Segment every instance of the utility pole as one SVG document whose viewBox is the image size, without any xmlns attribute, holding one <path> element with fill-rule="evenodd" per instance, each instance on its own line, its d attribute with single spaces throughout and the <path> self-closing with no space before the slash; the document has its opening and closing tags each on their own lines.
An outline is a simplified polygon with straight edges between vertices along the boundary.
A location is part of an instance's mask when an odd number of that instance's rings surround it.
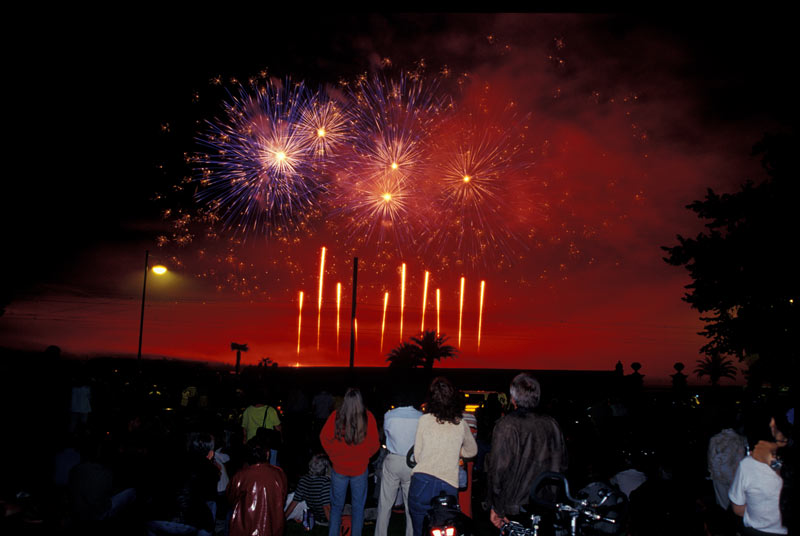
<svg viewBox="0 0 800 536">
<path fill-rule="evenodd" d="M 137 356 L 137 370 L 140 375 L 141 373 L 141 354 L 143 331 L 143 323 L 145 307 L 146 287 L 148 267 L 149 257 L 149 250 L 146 250 L 144 272 L 143 289 L 141 305 L 140 325 Z"/>
<path fill-rule="evenodd" d="M 350 350 L 350 357 L 349 366 L 351 370 L 354 368 L 355 338 L 356 305 L 357 295 L 357 284 L 358 262 L 358 257 L 354 257 L 353 272 L 353 282 L 352 286 L 353 290 L 352 298 L 351 317 Z"/>
</svg>

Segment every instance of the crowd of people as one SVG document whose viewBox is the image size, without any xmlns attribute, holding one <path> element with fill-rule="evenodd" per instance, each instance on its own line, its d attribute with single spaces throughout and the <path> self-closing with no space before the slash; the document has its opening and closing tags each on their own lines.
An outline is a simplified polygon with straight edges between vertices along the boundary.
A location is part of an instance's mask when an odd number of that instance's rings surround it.
<svg viewBox="0 0 800 536">
<path fill-rule="evenodd" d="M 794 473 L 793 412 L 763 402 L 715 414 L 705 437 L 697 437 L 695 425 L 677 419 L 658 423 L 664 436 L 672 434 L 671 442 L 655 437 L 661 448 L 640 439 L 653 436 L 651 428 L 637 428 L 637 400 L 609 398 L 577 411 L 576 405 L 549 393 L 546 403 L 540 382 L 528 373 L 518 373 L 511 381 L 507 393 L 485 393 L 478 408 L 466 412 L 464 396 L 445 375 L 433 378 L 423 391 L 399 388 L 382 393 L 355 387 L 322 389 L 312 397 L 295 387 L 277 394 L 257 385 L 248 387 L 248 402 L 230 411 L 196 404 L 196 393 L 183 391 L 182 407 L 161 415 L 133 409 L 113 417 L 118 425 L 113 431 L 94 420 L 90 383 L 85 377 L 74 383 L 66 437 L 52 458 L 52 493 L 45 498 L 47 523 L 63 533 L 179 534 L 268 535 L 309 532 L 331 536 L 360 536 L 368 524 L 377 536 L 388 536 L 391 520 L 409 536 L 422 536 L 431 501 L 443 494 L 457 498 L 474 521 L 474 532 L 495 535 L 508 521 L 529 519 L 531 486 L 537 476 L 549 471 L 567 474 L 575 489 L 603 480 L 621 499 L 616 506 L 625 513 L 618 534 L 791 534 L 795 527 L 791 511 Z M 4 503 L 6 527 L 14 514 L 12 502 Z M 673 401 L 671 411 L 678 416 L 687 409 Z M 708 495 L 696 491 L 707 481 Z M 706 460 L 696 454 L 707 449 Z"/>
</svg>

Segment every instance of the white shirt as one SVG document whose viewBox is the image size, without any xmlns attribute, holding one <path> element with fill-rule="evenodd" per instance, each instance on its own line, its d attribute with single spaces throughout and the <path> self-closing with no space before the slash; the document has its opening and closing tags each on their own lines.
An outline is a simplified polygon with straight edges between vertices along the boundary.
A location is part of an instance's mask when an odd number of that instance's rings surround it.
<svg viewBox="0 0 800 536">
<path fill-rule="evenodd" d="M 766 464 L 747 456 L 739 464 L 729 492 L 729 499 L 736 505 L 745 505 L 744 525 L 761 531 L 779 534 L 788 534 L 787 528 L 782 525 L 779 507 L 779 499 L 782 486 L 782 478 Z"/>
<path fill-rule="evenodd" d="M 220 470 L 220 474 L 217 486 L 217 492 L 222 493 L 226 491 L 229 482 L 229 478 L 224 464 L 230 460 L 230 455 L 221 452 L 221 447 L 214 452 L 214 460 Z"/>
<path fill-rule="evenodd" d="M 412 406 L 406 406 L 393 409 L 385 413 L 383 426 L 386 438 L 386 446 L 389 452 L 395 454 L 405 456 L 414 444 L 419 419 L 423 413 Z"/>
<path fill-rule="evenodd" d="M 632 468 L 619 472 L 610 479 L 611 483 L 619 487 L 619 488 L 629 499 L 631 493 L 647 480 L 646 475 L 638 470 Z"/>
</svg>

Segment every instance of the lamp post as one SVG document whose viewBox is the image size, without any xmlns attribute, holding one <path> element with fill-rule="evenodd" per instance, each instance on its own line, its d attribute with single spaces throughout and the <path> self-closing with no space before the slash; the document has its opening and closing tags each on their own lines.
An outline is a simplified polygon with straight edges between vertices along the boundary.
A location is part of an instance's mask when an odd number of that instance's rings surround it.
<svg viewBox="0 0 800 536">
<path fill-rule="evenodd" d="M 142 347 L 143 325 L 145 306 L 146 290 L 148 269 L 149 267 L 149 250 L 146 250 L 144 271 L 143 286 L 142 299 L 141 306 L 140 325 L 137 356 L 137 365 L 138 371 L 141 375 L 141 351 Z M 162 275 L 167 272 L 167 268 L 161 265 L 155 265 L 152 270 L 157 275 Z"/>
</svg>

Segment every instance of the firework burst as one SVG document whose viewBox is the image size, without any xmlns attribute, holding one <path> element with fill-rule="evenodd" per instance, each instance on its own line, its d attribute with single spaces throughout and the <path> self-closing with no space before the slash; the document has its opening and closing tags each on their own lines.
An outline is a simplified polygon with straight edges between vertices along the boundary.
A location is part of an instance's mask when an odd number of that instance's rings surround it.
<svg viewBox="0 0 800 536">
<path fill-rule="evenodd" d="M 412 244 L 425 230 L 423 213 L 426 200 L 422 193 L 431 156 L 430 136 L 435 123 L 452 108 L 449 101 L 440 94 L 436 83 L 427 83 L 421 78 L 412 79 L 402 75 L 394 81 L 379 77 L 359 80 L 349 91 L 351 102 L 350 114 L 354 135 L 352 152 L 345 165 L 340 165 L 337 182 L 336 211 L 346 217 L 349 241 L 360 245 L 374 242 L 379 248 L 389 246 L 400 252 Z"/>
<path fill-rule="evenodd" d="M 315 99 L 310 100 L 300 116 L 299 130 L 310 148 L 311 153 L 317 161 L 324 162 L 340 153 L 342 149 L 353 143 L 350 126 L 351 122 L 348 113 L 349 106 L 345 98 L 341 98 L 332 90 L 327 91 L 320 89 Z"/>
<path fill-rule="evenodd" d="M 314 164 L 315 145 L 302 125 L 303 114 L 314 109 L 311 96 L 303 84 L 287 80 L 282 83 L 271 81 L 265 86 L 248 88 L 241 86 L 237 96 L 231 96 L 225 107 L 225 119 L 208 123 L 208 133 L 198 141 L 209 150 L 199 158 L 200 188 L 196 195 L 198 200 L 207 204 L 227 226 L 246 235 L 250 232 L 265 232 L 268 236 L 294 229 L 312 214 L 317 200 L 324 188 Z"/>
<path fill-rule="evenodd" d="M 462 105 L 448 121 L 440 126 L 434 137 L 436 145 L 429 195 L 435 199 L 434 208 L 443 223 L 428 236 L 427 245 L 440 256 L 456 259 L 458 263 L 472 266 L 502 263 L 502 259 L 512 259 L 516 249 L 524 246 L 524 240 L 516 228 L 523 228 L 525 209 L 520 206 L 521 199 L 529 198 L 531 157 L 526 138 L 528 117 L 518 118 L 514 101 L 504 102 L 493 97 L 488 86 L 466 96 Z"/>
</svg>

